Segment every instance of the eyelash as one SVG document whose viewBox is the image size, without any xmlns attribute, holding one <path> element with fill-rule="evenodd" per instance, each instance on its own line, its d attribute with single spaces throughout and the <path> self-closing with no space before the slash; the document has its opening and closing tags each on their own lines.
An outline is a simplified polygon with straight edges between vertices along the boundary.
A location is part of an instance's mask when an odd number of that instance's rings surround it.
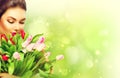
<svg viewBox="0 0 120 78">
<path fill-rule="evenodd" d="M 18 22 L 21 24 L 24 24 L 23 20 L 22 22 Z"/>
<path fill-rule="evenodd" d="M 10 21 L 8 20 L 9 23 L 12 24 L 14 23 L 14 21 Z M 22 21 L 18 23 L 23 24 L 25 23 Z"/>
<path fill-rule="evenodd" d="M 9 23 L 12 24 L 14 23 L 14 21 L 10 21 L 8 20 Z"/>
</svg>

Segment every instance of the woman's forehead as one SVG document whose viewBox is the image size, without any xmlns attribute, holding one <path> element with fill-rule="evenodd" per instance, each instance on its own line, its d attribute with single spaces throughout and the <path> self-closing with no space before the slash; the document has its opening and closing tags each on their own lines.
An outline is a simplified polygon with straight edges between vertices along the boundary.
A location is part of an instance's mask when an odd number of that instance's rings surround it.
<svg viewBox="0 0 120 78">
<path fill-rule="evenodd" d="M 3 14 L 4 18 L 11 17 L 18 19 L 22 19 L 26 17 L 25 14 L 26 16 L 26 11 L 23 9 L 19 7 L 15 7 L 7 9 L 5 13 Z"/>
</svg>

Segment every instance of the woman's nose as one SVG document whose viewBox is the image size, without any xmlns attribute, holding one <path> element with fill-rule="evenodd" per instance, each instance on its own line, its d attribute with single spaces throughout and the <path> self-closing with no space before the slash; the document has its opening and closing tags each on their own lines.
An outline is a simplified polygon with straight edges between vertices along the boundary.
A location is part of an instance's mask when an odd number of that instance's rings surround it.
<svg viewBox="0 0 120 78">
<path fill-rule="evenodd" d="M 20 29 L 19 25 L 16 25 L 14 29 L 14 31 L 18 32 Z"/>
</svg>

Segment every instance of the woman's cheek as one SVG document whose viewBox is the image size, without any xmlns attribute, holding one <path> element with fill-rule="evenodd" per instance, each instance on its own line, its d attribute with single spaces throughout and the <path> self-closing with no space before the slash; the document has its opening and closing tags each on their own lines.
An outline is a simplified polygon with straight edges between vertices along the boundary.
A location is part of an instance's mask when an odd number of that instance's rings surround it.
<svg viewBox="0 0 120 78">
<path fill-rule="evenodd" d="M 15 28 L 12 26 L 13 25 L 7 22 L 5 23 L 4 24 L 4 29 L 6 32 L 10 32 Z"/>
</svg>

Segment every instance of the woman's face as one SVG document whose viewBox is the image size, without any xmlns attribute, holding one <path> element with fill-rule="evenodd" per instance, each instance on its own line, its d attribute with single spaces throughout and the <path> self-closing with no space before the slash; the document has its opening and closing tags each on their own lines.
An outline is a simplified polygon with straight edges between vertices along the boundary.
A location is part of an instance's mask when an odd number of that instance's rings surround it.
<svg viewBox="0 0 120 78">
<path fill-rule="evenodd" d="M 18 32 L 22 29 L 24 28 L 25 21 L 26 15 L 25 17 L 26 11 L 25 10 L 19 7 L 15 7 L 13 8 L 9 8 L 2 16 L 0 20 L 0 27 L 1 25 L 0 29 L 1 27 L 3 31 L 9 33 L 14 32 Z"/>
</svg>

